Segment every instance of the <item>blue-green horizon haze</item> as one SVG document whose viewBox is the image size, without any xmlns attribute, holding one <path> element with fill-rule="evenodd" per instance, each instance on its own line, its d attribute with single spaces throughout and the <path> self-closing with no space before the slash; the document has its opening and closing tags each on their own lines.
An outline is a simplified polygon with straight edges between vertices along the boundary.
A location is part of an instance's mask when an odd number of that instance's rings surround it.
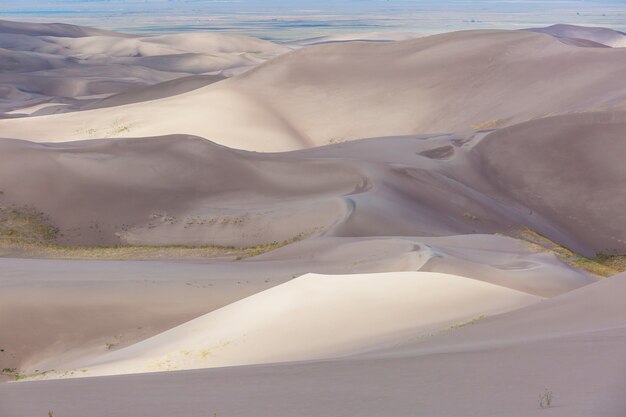
<svg viewBox="0 0 626 417">
<path fill-rule="evenodd" d="M 434 33 L 468 29 L 515 29 L 544 26 L 559 23 L 607 27 L 626 32 L 626 0 L 604 0 L 597 1 L 573 0 L 538 1 L 534 0 L 459 0 L 437 1 L 411 0 L 309 0 L 295 1 L 273 0 L 269 1 L 247 0 L 28 0 L 13 1 L 0 0 L 0 19 L 37 22 L 58 22 L 90 26 L 138 34 L 158 34 L 200 30 L 238 33 L 273 40 L 289 40 L 342 33 L 384 32 L 388 31 Z"/>
</svg>

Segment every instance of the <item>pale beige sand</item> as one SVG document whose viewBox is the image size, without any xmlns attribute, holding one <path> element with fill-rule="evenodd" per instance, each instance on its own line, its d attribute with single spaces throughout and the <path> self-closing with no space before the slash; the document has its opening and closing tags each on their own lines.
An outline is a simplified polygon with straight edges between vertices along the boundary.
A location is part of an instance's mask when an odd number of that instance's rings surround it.
<svg viewBox="0 0 626 417">
<path fill-rule="evenodd" d="M 0 378 L 35 373 L 34 379 L 98 376 L 77 381 L 47 381 L 0 384 L 0 417 L 47 415 L 76 417 L 181 415 L 302 416 L 529 416 L 536 415 L 618 417 L 626 410 L 620 390 L 625 381 L 624 274 L 601 282 L 533 245 L 497 234 L 544 236 L 585 256 L 626 251 L 624 143 L 626 89 L 615 81 L 626 77 L 626 59 L 619 32 L 558 26 L 533 31 L 469 31 L 412 39 L 413 35 L 351 36 L 306 40 L 294 46 L 214 33 L 136 37 L 65 25 L 24 25 L 0 22 L 0 134 L 0 203 L 0 208 L 24 233 L 2 226 L 2 239 L 33 239 L 42 243 L 98 245 L 289 245 L 257 257 L 233 262 L 221 258 L 186 261 L 100 261 L 0 259 L 0 369 L 8 368 Z M 555 407 L 540 411 L 537 399 L 547 387 L 555 393 Z M 262 154 L 253 151 L 294 151 Z"/>
<path fill-rule="evenodd" d="M 68 25 L 40 25 L 1 21 L 0 29 L 0 112 L 12 111 L 15 115 L 24 116 L 76 111 L 81 109 L 103 107 L 88 96 L 96 94 L 111 94 L 137 92 L 134 98 L 116 99 L 118 105 L 160 98 L 189 91 L 211 83 L 199 83 L 181 82 L 174 86 L 170 83 L 157 87 L 154 93 L 147 92 L 144 87 L 192 75 L 214 74 L 218 79 L 243 72 L 269 59 L 290 51 L 291 47 L 248 37 L 215 33 L 191 33 L 178 35 L 139 37 Z M 55 103 L 55 107 L 36 112 L 18 110 L 43 103 Z"/>
<path fill-rule="evenodd" d="M 400 42 L 381 43 L 353 42 L 310 46 L 280 57 L 240 76 L 184 94 L 146 103 L 82 112 L 78 114 L 45 116 L 34 119 L 0 120 L 3 136 L 41 141 L 63 141 L 89 138 L 89 129 L 104 130 L 117 123 L 128 128 L 117 136 L 149 136 L 176 133 L 195 134 L 231 147 L 262 151 L 289 150 L 366 137 L 454 131 L 505 126 L 546 115 L 623 105 L 626 100 L 626 88 L 613 80 L 626 78 L 626 50 L 619 48 L 593 48 L 568 45 L 549 35 L 524 31 L 471 31 L 444 34 Z"/>
<path fill-rule="evenodd" d="M 20 383 L 0 385 L 0 409 L 10 416 L 23 417 L 45 414 L 49 410 L 71 417 L 78 417 L 88 414 L 95 417 L 126 416 L 130 409 L 135 417 L 152 416 L 162 413 L 202 416 L 212 412 L 219 415 L 298 416 L 338 415 L 347 416 L 408 415 L 421 414 L 438 417 L 462 416 L 467 417 L 521 417 L 550 415 L 562 417 L 614 417 L 624 414 L 626 403 L 621 393 L 625 372 L 623 354 L 626 344 L 623 296 L 626 275 L 622 275 L 564 296 L 539 303 L 524 309 L 479 321 L 472 325 L 422 341 L 430 347 L 422 352 L 390 351 L 379 356 L 306 363 L 254 366 L 138 375 Z M 554 406 L 544 411 L 539 408 L 538 399 L 547 387 L 554 392 Z M 473 347 L 465 341 L 479 338 L 481 345 Z M 529 340 L 515 340 L 520 331 L 524 331 Z M 588 312 L 593 312 L 593 320 L 584 320 Z M 528 322 L 520 323 L 524 316 L 532 317 Z M 508 344 L 498 343 L 504 339 L 510 339 Z"/>
<path fill-rule="evenodd" d="M 391 42 L 404 41 L 426 36 L 425 34 L 414 32 L 391 32 L 380 32 L 358 33 L 351 34 L 347 33 L 321 36 L 309 38 L 288 42 L 288 45 L 293 46 L 307 46 L 319 44 L 341 42 Z"/>
<path fill-rule="evenodd" d="M 360 275 L 326 275 L 308 274 L 205 315 L 146 340 L 118 351 L 84 360 L 58 364 L 42 378 L 79 377 L 165 371 L 317 359 L 343 356 L 391 345 L 410 337 L 426 336 L 478 317 L 500 313 L 538 302 L 541 298 L 491 284 L 454 275 L 425 272 L 398 272 Z M 41 364 L 33 364 L 38 369 L 42 369 Z"/>
<path fill-rule="evenodd" d="M 550 254 L 534 253 L 522 242 L 502 237 L 482 235 L 468 235 L 442 238 L 343 238 L 317 239 L 298 243 L 255 258 L 237 262 L 209 260 L 203 262 L 111 261 L 83 261 L 16 259 L 0 259 L 0 268 L 3 272 L 0 282 L 0 334 L 11 335 L 2 339 L 0 367 L 37 370 L 53 369 L 60 362 L 85 356 L 97 356 L 135 343 L 214 310 L 312 271 L 324 274 L 351 274 L 392 271 L 430 271 L 456 274 L 543 297 L 551 297 L 591 283 L 596 280 L 566 265 Z M 32 328 L 42 328 L 35 333 Z"/>
</svg>

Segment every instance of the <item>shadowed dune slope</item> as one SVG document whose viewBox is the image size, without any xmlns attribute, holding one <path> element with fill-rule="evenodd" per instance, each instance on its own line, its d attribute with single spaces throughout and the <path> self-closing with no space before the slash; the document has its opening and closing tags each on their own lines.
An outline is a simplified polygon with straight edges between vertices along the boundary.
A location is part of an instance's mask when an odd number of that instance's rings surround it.
<svg viewBox="0 0 626 417">
<path fill-rule="evenodd" d="M 58 367 L 45 377 L 59 378 L 65 370 L 80 369 L 88 369 L 73 376 L 88 376 L 138 373 L 317 359 L 344 356 L 383 346 L 388 346 L 408 338 L 417 337 L 444 329 L 455 323 L 469 320 L 481 314 L 496 314 L 538 302 L 541 298 L 499 286 L 454 275 L 428 272 L 396 272 L 392 273 L 337 275 L 305 275 L 227 306 L 136 344 L 101 356 Z"/>
<path fill-rule="evenodd" d="M 490 133 L 369 139 L 290 153 L 263 154 L 229 149 L 197 137 L 176 136 L 136 139 L 113 139 L 55 144 L 41 144 L 17 140 L 0 140 L 0 206 L 43 212 L 52 226 L 60 229 L 53 241 L 65 244 L 235 245 L 242 246 L 288 241 L 319 235 L 351 237 L 382 236 L 440 236 L 479 233 L 513 233 L 527 227 L 574 251 L 592 257 L 597 253 L 622 254 L 626 249 L 626 219 L 618 207 L 624 199 L 625 172 L 618 158 L 625 153 L 625 113 L 591 113 L 555 117 L 534 121 Z M 592 196 L 581 201 L 580 195 Z"/>
<path fill-rule="evenodd" d="M 527 30 L 540 33 L 545 33 L 559 38 L 563 38 L 571 40 L 585 40 L 612 47 L 626 47 L 626 34 L 611 29 L 596 27 L 589 27 L 561 24 L 557 24 L 548 27 L 527 29 Z"/>
<path fill-rule="evenodd" d="M 60 37 L 77 38 L 93 36 L 133 37 L 125 34 L 87 27 L 60 23 L 37 23 L 17 22 L 0 20 L 0 34 L 15 34 L 33 36 L 47 36 Z"/>
<path fill-rule="evenodd" d="M 118 105 L 165 97 L 171 95 L 172 85 L 162 85 L 155 94 L 146 94 L 142 87 L 192 75 L 218 74 L 223 77 L 243 72 L 267 60 L 291 50 L 288 46 L 275 44 L 271 42 L 243 36 L 201 32 L 162 36 L 138 37 L 69 25 L 37 25 L 14 22 L 0 22 L 0 112 L 11 112 L 12 117 L 76 111 L 85 107 L 98 108 L 92 103 L 103 96 L 119 93 L 132 94 L 137 96 L 120 101 Z M 50 102 L 51 108 L 44 112 L 33 111 L 31 107 Z M 176 89 L 175 94 L 191 90 L 191 88 Z M 190 82 L 186 80 L 180 82 L 190 88 Z"/>
<path fill-rule="evenodd" d="M 219 75 L 191 75 L 193 76 L 183 77 L 150 86 L 134 89 L 132 91 L 116 94 L 103 99 L 98 100 L 81 108 L 81 110 L 86 110 L 98 108 L 112 107 L 139 102 L 155 100 L 180 94 L 197 89 L 222 80 L 227 77 Z"/>
<path fill-rule="evenodd" d="M 624 105 L 626 98 L 626 87 L 614 81 L 626 77 L 626 48 L 585 48 L 565 44 L 549 35 L 524 31 L 469 31 L 449 33 L 400 42 L 382 43 L 353 42 L 310 46 L 274 59 L 253 70 L 224 82 L 170 98 L 142 104 L 83 112 L 77 115 L 57 115 L 28 120 L 2 120 L 0 126 L 5 136 L 40 141 L 76 140 L 89 137 L 75 125 L 99 129 L 121 120 L 129 129 L 118 136 L 149 136 L 174 133 L 195 134 L 231 147 L 262 151 L 290 150 L 366 137 L 436 132 L 447 132 L 500 127 L 547 115 Z"/>
<path fill-rule="evenodd" d="M 351 274 L 394 271 L 413 271 L 440 272 L 459 275 L 542 297 L 551 297 L 593 282 L 595 279 L 566 265 L 551 254 L 533 252 L 525 243 L 511 238 L 489 235 L 467 235 L 441 238 L 318 238 L 296 243 L 260 256 L 237 262 L 209 259 L 196 259 L 189 262 L 10 259 L 0 258 L 0 269 L 4 272 L 0 281 L 0 334 L 11 335 L 1 343 L 0 368 L 32 369 L 53 369 L 69 359 L 106 354 L 150 337 L 238 300 L 310 272 L 325 274 Z M 97 259 L 98 252 L 95 248 L 92 252 Z M 41 326 L 40 332 L 31 331 Z"/>
<path fill-rule="evenodd" d="M 273 157 L 231 150 L 196 137 L 173 136 L 144 139 L 91 141 L 53 145 L 45 145 L 13 140 L 2 140 L 0 155 L 3 161 L 0 165 L 0 206 L 16 208 L 18 213 L 28 213 L 30 207 L 42 212 L 60 232 L 56 237 L 58 242 L 77 244 L 158 244 L 204 245 L 208 244 L 246 246 L 288 240 L 325 230 L 344 218 L 349 211 L 343 196 L 367 188 L 367 180 L 360 171 L 351 165 L 317 159 L 305 160 L 288 157 Z"/>
<path fill-rule="evenodd" d="M 473 150 L 477 159 L 477 167 L 483 171 L 485 178 L 497 186 L 502 193 L 513 198 L 546 217 L 553 224 L 570 231 L 576 240 L 585 242 L 597 252 L 609 255 L 626 251 L 626 213 L 623 209 L 623 203 L 626 199 L 624 188 L 626 181 L 626 166 L 623 162 L 623 157 L 626 153 L 626 118 L 624 113 L 590 113 L 563 116 L 534 121 L 499 130 L 488 135 Z"/>
</svg>

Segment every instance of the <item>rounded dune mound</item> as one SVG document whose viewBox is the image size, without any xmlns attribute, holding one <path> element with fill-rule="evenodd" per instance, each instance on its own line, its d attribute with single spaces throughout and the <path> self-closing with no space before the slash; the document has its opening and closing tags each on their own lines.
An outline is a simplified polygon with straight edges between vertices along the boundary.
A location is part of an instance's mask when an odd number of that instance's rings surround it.
<svg viewBox="0 0 626 417">
<path fill-rule="evenodd" d="M 271 58 L 290 51 L 291 47 L 249 37 L 208 32 L 201 32 L 162 36 L 137 37 L 69 25 L 70 32 L 45 30 L 47 25 L 39 26 L 15 22 L 0 22 L 0 82 L 0 87 L 19 89 L 24 95 L 24 99 L 0 102 L 0 113 L 29 108 L 43 102 L 52 102 L 60 104 L 44 112 L 23 111 L 16 114 L 21 117 L 77 111 L 86 108 L 96 100 L 106 95 L 121 93 L 136 94 L 135 98 L 124 99 L 123 104 L 136 103 L 152 97 L 165 98 L 171 90 L 171 86 L 155 86 L 156 93 L 146 95 L 140 88 L 193 75 L 224 77 L 244 72 Z M 181 90 L 177 90 L 173 95 L 180 94 Z"/>
<path fill-rule="evenodd" d="M 368 187 L 367 178 L 354 166 L 321 159 L 304 160 L 287 157 L 277 158 L 229 149 L 200 138 L 184 136 L 172 136 L 159 138 L 91 141 L 50 145 L 13 140 L 0 140 L 0 207 L 35 208 L 46 215 L 52 225 L 60 231 L 55 237 L 58 244 L 110 245 L 118 244 L 251 246 L 292 240 L 319 233 L 341 221 L 349 214 L 350 208 L 342 197 Z M 110 128 L 121 131 L 126 127 L 120 124 Z"/>
<path fill-rule="evenodd" d="M 59 23 L 39 23 L 17 22 L 0 20 L 0 34 L 19 34 L 33 36 L 44 36 L 61 37 L 76 38 L 92 36 L 104 36 L 127 37 L 132 37 L 130 35 L 88 27 Z"/>
<path fill-rule="evenodd" d="M 616 48 L 621 47 L 626 47 L 626 34 L 622 32 L 606 28 L 596 27 L 590 27 L 562 24 L 558 24 L 547 27 L 527 29 L 527 30 L 535 32 L 548 34 L 560 38 L 571 40 L 584 40 L 603 45 Z"/>
<path fill-rule="evenodd" d="M 200 138 L 181 135 L 136 139 L 115 139 L 49 144 L 12 140 L 0 140 L 0 205 L 34 208 L 47 215 L 51 223 L 60 230 L 55 241 L 61 244 L 201 245 L 242 246 L 289 242 L 315 236 L 358 237 L 387 236 L 440 236 L 499 233 L 551 240 L 552 247 L 564 246 L 577 253 L 593 258 L 596 254 L 621 255 L 624 251 L 624 215 L 616 209 L 625 196 L 622 184 L 626 175 L 618 162 L 606 164 L 622 154 L 623 113 L 575 114 L 538 120 L 489 133 L 370 139 L 287 153 L 264 154 L 230 149 Z M 133 129 L 119 120 L 105 131 L 93 130 L 93 135 L 112 135 Z M 579 195 L 595 196 L 582 202 L 576 199 Z M 45 190 L 41 184 L 41 178 L 47 178 Z M 24 173 L 25 160 L 30 168 Z"/>
<path fill-rule="evenodd" d="M 107 111 L 97 110 L 70 116 L 48 116 L 31 120 L 3 120 L 0 124 L 5 136 L 43 141 L 86 139 L 85 135 L 72 127 L 77 124 L 106 125 L 117 119 L 123 119 L 134 128 L 121 136 L 147 136 L 182 133 L 207 137 L 228 146 L 260 151 L 273 151 L 297 149 L 367 137 L 489 129 L 506 126 L 547 115 L 621 105 L 626 99 L 626 88 L 614 83 L 615 78 L 626 78 L 626 50 L 615 48 L 583 48 L 565 44 L 549 35 L 524 31 L 469 31 L 450 33 L 405 41 L 384 43 L 362 42 L 337 43 L 309 46 L 281 56 L 227 81 L 174 97 L 140 105 L 130 105 Z"/>
<path fill-rule="evenodd" d="M 309 274 L 244 299 L 134 345 L 78 365 L 75 373 L 57 369 L 43 377 L 111 375 L 277 362 L 296 361 L 344 356 L 418 337 L 426 337 L 487 315 L 496 314 L 538 302 L 541 298 L 494 285 L 454 275 L 420 272 L 355 275 L 328 276 Z"/>
<path fill-rule="evenodd" d="M 574 247 L 580 242 L 585 242 L 587 256 L 593 256 L 597 253 L 612 255 L 626 253 L 626 211 L 621 209 L 626 198 L 626 166 L 622 159 L 626 152 L 626 112 L 602 113 L 574 114 L 532 121 L 494 132 L 488 135 L 473 149 L 477 168 L 483 171 L 483 178 L 497 186 L 502 194 L 523 203 L 532 211 L 541 213 L 552 224 L 563 230 L 568 230 L 574 239 L 560 242 L 565 246 Z"/>
<path fill-rule="evenodd" d="M 211 84 L 225 79 L 225 77 L 220 75 L 193 75 L 191 76 L 178 78 L 149 86 L 137 88 L 101 99 L 82 107 L 81 110 L 86 110 L 100 108 L 112 107 L 140 102 L 155 100 L 176 95 L 185 93 Z"/>
<path fill-rule="evenodd" d="M 157 36 L 141 38 L 143 42 L 151 44 L 164 45 L 181 50 L 194 53 L 207 54 L 230 53 L 283 53 L 289 51 L 289 47 L 281 45 L 265 40 L 245 36 L 212 32 L 196 32 L 190 33 Z"/>
<path fill-rule="evenodd" d="M 62 65 L 62 60 L 57 57 L 8 50 L 0 48 L 0 69 L 3 73 L 22 72 L 31 72 L 51 69 Z"/>
</svg>

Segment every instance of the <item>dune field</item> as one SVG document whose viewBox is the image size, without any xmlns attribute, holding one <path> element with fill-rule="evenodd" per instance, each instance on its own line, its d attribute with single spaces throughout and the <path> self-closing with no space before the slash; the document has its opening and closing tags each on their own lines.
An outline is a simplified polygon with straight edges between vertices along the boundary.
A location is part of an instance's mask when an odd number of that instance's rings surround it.
<svg viewBox="0 0 626 417">
<path fill-rule="evenodd" d="M 473 30 L 430 35 L 399 32 L 322 36 L 282 43 L 216 32 L 140 36 L 64 24 L 0 22 L 0 417 L 227 416 L 252 417 L 363 416 L 496 417 L 506 416 L 625 417 L 626 345 L 626 34 L 610 29 L 565 25 L 519 30 Z"/>
</svg>

